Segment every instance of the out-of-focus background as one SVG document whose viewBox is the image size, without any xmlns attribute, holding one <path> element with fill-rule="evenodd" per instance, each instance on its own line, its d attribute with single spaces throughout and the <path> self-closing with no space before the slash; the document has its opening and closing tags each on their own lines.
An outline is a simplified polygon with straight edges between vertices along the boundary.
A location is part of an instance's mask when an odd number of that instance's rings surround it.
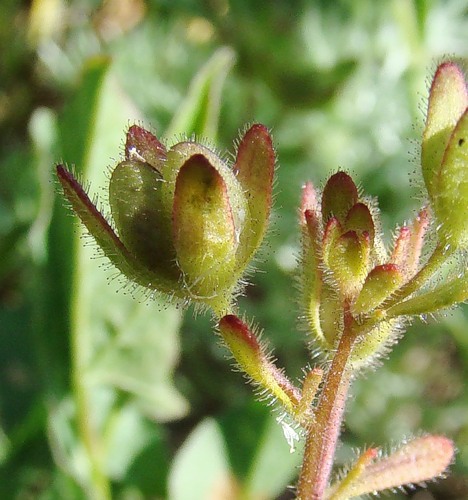
<svg viewBox="0 0 468 500">
<path fill-rule="evenodd" d="M 246 123 L 261 122 L 272 128 L 279 159 L 273 226 L 239 309 L 261 326 L 279 361 L 293 379 L 301 378 L 301 367 L 310 362 L 302 331 L 298 331 L 294 281 L 298 241 L 296 213 L 302 183 L 309 179 L 321 187 L 329 174 L 342 167 L 350 171 L 370 195 L 378 196 L 388 243 L 395 225 L 411 218 L 424 200 L 418 168 L 418 147 L 430 75 L 443 56 L 465 58 L 468 54 L 468 8 L 465 0 L 356 0 L 352 1 L 276 0 L 265 2 L 242 0 L 35 0 L 31 1 L 1 0 L 0 13 L 0 497 L 6 499 L 253 499 L 293 498 L 286 488 L 294 483 L 301 452 L 291 453 L 273 413 L 259 404 L 239 373 L 233 373 L 208 316 L 194 316 L 125 288 L 85 239 L 80 238 L 77 224 L 64 207 L 54 179 L 53 162 L 64 161 L 90 183 L 90 192 L 105 201 L 106 175 L 121 157 L 125 128 L 133 122 L 142 123 L 169 142 L 185 133 L 206 135 L 219 149 L 233 151 L 233 143 Z M 468 320 L 466 307 L 414 324 L 379 370 L 368 372 L 356 383 L 337 460 L 346 464 L 366 444 L 392 449 L 403 438 L 424 432 L 443 433 L 454 439 L 459 449 L 449 479 L 409 493 L 415 500 L 468 499 Z"/>
</svg>

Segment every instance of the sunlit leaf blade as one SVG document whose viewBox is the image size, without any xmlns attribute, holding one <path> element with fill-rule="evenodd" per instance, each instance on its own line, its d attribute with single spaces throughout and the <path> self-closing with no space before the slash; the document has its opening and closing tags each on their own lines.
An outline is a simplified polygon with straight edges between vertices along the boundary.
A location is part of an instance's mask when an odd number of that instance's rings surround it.
<svg viewBox="0 0 468 500">
<path fill-rule="evenodd" d="M 50 232 L 48 268 L 54 281 L 54 297 L 48 297 L 47 302 L 55 313 L 47 316 L 42 329 L 46 338 L 50 338 L 52 329 L 48 326 L 53 322 L 56 333 L 71 343 L 71 352 L 62 357 L 72 360 L 72 365 L 66 367 L 67 380 L 71 376 L 79 443 L 85 453 L 78 472 L 71 473 L 87 493 L 97 492 L 105 497 L 113 461 L 106 453 L 114 437 L 111 424 L 123 407 L 109 407 L 109 399 L 118 398 L 123 390 L 130 401 L 158 420 L 168 420 L 179 417 L 187 411 L 186 403 L 171 385 L 171 374 L 178 355 L 177 332 L 181 313 L 170 307 L 161 312 L 156 305 L 148 307 L 138 303 L 147 299 L 143 296 L 138 299 L 122 290 L 129 278 L 137 280 L 142 270 L 119 240 L 106 220 L 97 210 L 86 193 L 64 169 L 59 168 L 59 177 L 72 205 L 87 223 L 89 232 L 95 235 L 108 254 L 123 271 L 123 279 L 109 282 L 110 273 L 101 267 L 108 260 L 96 259 L 97 244 L 83 245 L 81 228 L 75 232 L 60 195 Z M 93 187 L 108 185 L 107 167 L 113 159 L 129 120 L 137 120 L 139 116 L 116 82 L 108 60 L 100 59 L 92 62 L 83 75 L 80 88 L 64 109 L 61 119 L 59 145 L 63 161 L 76 163 L 75 171 Z M 143 441 L 127 434 L 121 434 L 120 445 L 126 447 L 125 438 L 139 444 L 137 448 L 128 443 L 133 455 L 126 463 L 128 468 L 133 457 L 141 451 Z M 171 343 L 171 355 L 157 365 L 158 342 Z M 51 413 L 50 420 L 51 437 L 60 445 L 61 441 L 55 419 Z M 62 462 L 73 461 L 74 450 L 59 446 Z M 128 371 L 128 359 L 138 360 L 140 370 Z M 56 324 L 55 316 L 63 318 L 60 326 Z M 125 372 L 125 381 L 115 377 Z M 151 328 L 151 335 L 145 333 Z"/>
<path fill-rule="evenodd" d="M 244 485 L 248 498 L 275 498 L 293 481 L 302 458 L 302 443 L 291 441 L 289 433 L 294 431 L 287 422 L 273 416 L 269 416 L 261 434 L 255 453 L 251 458 L 252 462 Z M 293 450 L 295 445 L 297 449 Z"/>
</svg>

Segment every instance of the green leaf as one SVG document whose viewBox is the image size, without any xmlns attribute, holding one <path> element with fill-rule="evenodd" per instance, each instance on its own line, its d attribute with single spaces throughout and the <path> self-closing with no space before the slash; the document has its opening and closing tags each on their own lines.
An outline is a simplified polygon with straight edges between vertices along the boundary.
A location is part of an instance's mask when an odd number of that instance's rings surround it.
<svg viewBox="0 0 468 500">
<path fill-rule="evenodd" d="M 216 422 L 211 419 L 205 419 L 193 430 L 175 456 L 169 478 L 169 499 L 174 500 L 205 500 L 209 498 L 235 498 L 232 492 L 237 488 L 232 479 L 224 442 L 222 434 Z"/>
<path fill-rule="evenodd" d="M 205 137 L 216 142 L 221 101 L 222 88 L 226 77 L 235 61 L 234 51 L 226 46 L 218 49 L 192 80 L 185 99 L 179 107 L 164 135 L 168 138 L 182 134 L 189 136 L 193 134 L 199 137 Z"/>
<path fill-rule="evenodd" d="M 268 417 L 262 432 L 254 455 L 251 464 L 248 476 L 244 484 L 244 489 L 247 494 L 247 498 L 275 498 L 283 492 L 287 486 L 293 483 L 298 472 L 298 468 L 302 461 L 302 442 L 292 454 L 286 438 L 285 433 L 289 431 L 286 423 L 279 423 L 271 413 Z"/>
<path fill-rule="evenodd" d="M 242 494 L 238 497 L 252 499 L 262 498 L 267 499 L 277 498 L 287 487 L 293 483 L 302 459 L 302 442 L 296 443 L 296 450 L 291 454 L 291 447 L 285 437 L 284 429 L 290 430 L 281 423 L 271 414 L 271 410 L 259 402 L 254 401 L 247 405 L 233 410 L 221 418 L 221 427 L 234 473 L 239 478 Z"/>
<path fill-rule="evenodd" d="M 133 432 L 121 432 L 118 447 L 112 430 L 113 425 L 119 422 L 120 429 L 133 427 L 125 419 L 124 409 L 104 403 L 99 395 L 108 390 L 111 401 L 123 390 L 130 397 L 129 402 L 153 418 L 163 421 L 179 418 L 187 412 L 187 404 L 172 385 L 172 372 L 178 357 L 179 347 L 177 334 L 180 323 L 180 313 L 172 307 L 161 308 L 157 303 L 143 304 L 148 298 L 139 294 L 131 284 L 132 293 L 125 293 L 126 279 L 109 281 L 109 272 L 102 269 L 102 261 L 96 258 L 97 244 L 84 245 L 82 225 L 73 235 L 70 221 L 62 207 L 58 206 L 50 230 L 48 270 L 57 278 L 51 284 L 51 296 L 48 301 L 48 315 L 62 318 L 55 326 L 56 332 L 64 338 L 70 333 L 72 367 L 71 374 L 79 437 L 62 456 L 65 461 L 72 460 L 75 447 L 84 450 L 78 471 L 74 468 L 74 475 L 88 491 L 106 493 L 105 476 L 110 474 L 123 476 L 133 457 L 143 445 L 142 441 L 136 444 Z M 108 60 L 99 59 L 91 62 L 83 75 L 81 86 L 60 119 L 60 145 L 64 162 L 77 162 L 76 171 L 94 187 L 107 185 L 107 165 L 114 159 L 129 120 L 138 119 L 138 113 L 119 88 Z"/>
</svg>

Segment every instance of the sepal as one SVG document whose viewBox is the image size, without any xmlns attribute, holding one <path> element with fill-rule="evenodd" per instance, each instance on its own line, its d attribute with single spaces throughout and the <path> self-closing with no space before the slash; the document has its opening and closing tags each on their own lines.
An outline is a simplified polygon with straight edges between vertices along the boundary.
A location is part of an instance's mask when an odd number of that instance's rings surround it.
<svg viewBox="0 0 468 500">
<path fill-rule="evenodd" d="M 425 482 L 441 476 L 452 462 L 455 451 L 453 442 L 444 436 L 429 435 L 414 439 L 404 444 L 397 450 L 389 455 L 364 464 L 363 470 L 346 485 L 346 479 L 334 485 L 327 491 L 326 498 L 330 500 L 343 500 L 361 495 L 372 494 L 386 490 Z"/>
<path fill-rule="evenodd" d="M 268 225 L 272 202 L 273 177 L 275 166 L 275 153 L 271 137 L 267 128 L 260 124 L 254 124 L 245 134 L 239 143 L 234 170 L 236 178 L 247 198 L 248 215 L 246 215 L 246 227 L 240 236 L 240 252 L 239 259 L 243 266 L 252 256 L 262 241 Z"/>
<path fill-rule="evenodd" d="M 437 192 L 433 199 L 434 212 L 440 225 L 440 233 L 443 241 L 453 246 L 466 248 L 468 244 L 468 126 L 468 107 L 461 117 L 453 131 L 448 142 L 439 172 L 435 181 Z"/>
<path fill-rule="evenodd" d="M 398 266 L 391 264 L 385 264 L 376 267 L 368 274 L 361 290 L 356 300 L 353 305 L 352 310 L 354 314 L 365 314 L 371 311 L 377 307 L 399 287 L 403 281 L 403 276 Z"/>
<path fill-rule="evenodd" d="M 422 172 L 430 199 L 434 200 L 438 195 L 437 179 L 444 154 L 454 128 L 468 106 L 468 92 L 463 72 L 454 62 L 445 62 L 438 67 L 434 76 L 429 95 L 428 109 L 422 144 L 421 157 Z"/>
<path fill-rule="evenodd" d="M 274 364 L 265 353 L 263 348 L 254 333 L 247 324 L 234 315 L 226 315 L 220 320 L 219 325 L 220 334 L 234 358 L 240 369 L 257 385 L 263 390 L 278 400 L 289 414 L 294 415 L 298 404 L 301 398 L 299 391 L 292 384 L 287 378 Z"/>
<path fill-rule="evenodd" d="M 198 154 L 190 157 L 181 167 L 177 175 L 172 213 L 172 234 L 178 264 L 183 274 L 184 281 L 193 295 L 211 297 L 219 290 L 228 289 L 235 265 L 235 241 L 236 229 L 225 183 L 221 175 L 210 163 L 204 155 Z"/>
<path fill-rule="evenodd" d="M 166 159 L 167 151 L 165 146 L 159 141 L 155 135 L 143 128 L 137 125 L 133 125 L 129 127 L 126 135 L 125 152 L 125 159 L 131 161 L 139 161 L 145 163 L 147 163 L 160 172 L 161 170 L 161 165 Z"/>
</svg>

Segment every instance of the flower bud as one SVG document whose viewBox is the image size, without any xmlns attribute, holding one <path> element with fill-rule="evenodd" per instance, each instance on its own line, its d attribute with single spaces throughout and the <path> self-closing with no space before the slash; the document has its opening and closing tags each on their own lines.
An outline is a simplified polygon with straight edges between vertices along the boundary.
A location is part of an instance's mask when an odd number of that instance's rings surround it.
<svg viewBox="0 0 468 500">
<path fill-rule="evenodd" d="M 434 212 L 440 224 L 441 235 L 444 241 L 456 247 L 459 246 L 464 248 L 468 246 L 468 129 L 468 109 L 466 109 L 453 131 L 448 143 L 436 183 L 437 193 L 433 201 Z"/>
<path fill-rule="evenodd" d="M 446 244 L 465 247 L 468 243 L 468 227 L 466 223 L 468 216 L 468 120 L 467 112 L 468 100 L 468 91 L 463 73 L 457 65 L 451 62 L 447 62 L 440 65 L 435 74 L 430 92 L 426 124 L 423 136 L 421 156 L 422 170 L 425 183 L 435 215 L 439 223 L 441 240 Z"/>
<path fill-rule="evenodd" d="M 116 233 L 99 212 L 76 180 L 62 166 L 58 166 L 58 174 L 66 196 L 89 231 L 116 267 L 132 280 L 143 286 L 160 291 L 185 302 L 191 301 L 211 307 L 218 315 L 227 311 L 240 279 L 250 259 L 262 241 L 267 226 L 271 205 L 271 196 L 275 156 L 270 136 L 266 128 L 261 125 L 253 125 L 241 140 L 235 165 L 233 170 L 212 151 L 199 143 L 191 142 L 178 143 L 168 150 L 154 135 L 135 124 L 127 132 L 125 148 L 125 161 L 119 163 L 112 173 L 109 188 L 109 202 Z"/>
<path fill-rule="evenodd" d="M 332 271 L 334 276 L 341 291 L 345 297 L 351 297 L 355 295 L 364 281 L 368 270 L 370 247 L 367 232 L 360 238 L 355 231 L 348 231 L 339 237 L 336 242 L 330 249 L 328 254 L 329 266 Z"/>
<path fill-rule="evenodd" d="M 359 197 L 357 188 L 353 180 L 347 173 L 340 171 L 330 177 L 324 189 L 322 199 L 322 213 L 325 224 L 331 216 L 335 217 L 341 222 L 343 222 L 350 208 L 357 203 Z"/>
<path fill-rule="evenodd" d="M 296 389 L 282 371 L 278 369 L 265 353 L 264 348 L 258 340 L 254 332 L 242 321 L 236 315 L 226 315 L 220 320 L 219 325 L 220 334 L 230 351 L 233 355 L 240 369 L 247 374 L 254 383 L 269 393 L 279 401 L 290 414 L 295 414 L 300 400 L 300 395 Z"/>
</svg>

